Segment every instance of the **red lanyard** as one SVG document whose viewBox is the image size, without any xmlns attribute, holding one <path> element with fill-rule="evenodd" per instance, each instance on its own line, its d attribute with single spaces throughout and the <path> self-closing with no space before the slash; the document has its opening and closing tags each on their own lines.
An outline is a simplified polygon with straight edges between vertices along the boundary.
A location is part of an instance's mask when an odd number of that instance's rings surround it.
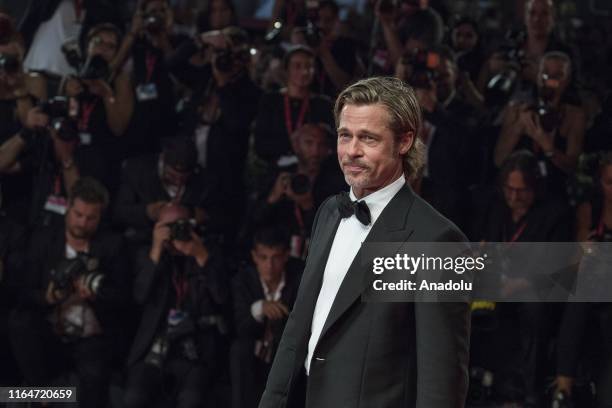
<svg viewBox="0 0 612 408">
<path fill-rule="evenodd" d="M 82 113 L 78 128 L 81 131 L 87 131 L 88 129 L 90 118 L 93 111 L 97 103 L 97 99 L 92 102 L 82 102 Z"/>
<path fill-rule="evenodd" d="M 61 192 L 61 177 L 60 175 L 56 175 L 54 183 L 54 194 L 55 196 L 59 196 Z"/>
<path fill-rule="evenodd" d="M 172 278 L 173 283 L 176 293 L 176 309 L 181 309 L 182 304 L 186 297 L 189 287 L 188 281 L 186 277 L 182 276 L 179 278 L 176 268 L 173 273 Z"/>
<path fill-rule="evenodd" d="M 82 0 L 76 0 L 74 4 L 75 10 L 76 19 L 77 21 L 81 21 L 81 16 L 83 9 Z"/>
<path fill-rule="evenodd" d="M 513 243 L 521 236 L 527 225 L 527 222 L 524 222 L 516 231 L 512 237 L 508 242 Z"/>
<path fill-rule="evenodd" d="M 289 100 L 289 96 L 285 94 L 284 99 L 284 109 L 286 128 L 289 135 L 291 135 L 293 132 L 301 127 L 304 121 L 306 113 L 309 107 L 309 98 L 308 96 L 303 99 L 298 117 L 295 129 L 293 126 L 292 116 L 290 104 Z"/>
<path fill-rule="evenodd" d="M 321 67 L 320 68 L 319 79 L 320 89 L 320 93 L 323 94 L 324 94 L 324 92 L 326 76 L 324 69 Z"/>
<path fill-rule="evenodd" d="M 147 52 L 146 59 L 145 64 L 146 62 L 146 83 L 148 83 L 151 81 L 157 60 L 157 56 L 151 52 Z"/>
<path fill-rule="evenodd" d="M 297 16 L 298 11 L 296 6 L 294 5 L 292 1 L 287 2 L 286 11 L 286 24 L 289 28 L 290 27 L 294 26 L 295 20 Z"/>
<path fill-rule="evenodd" d="M 294 213 L 300 229 L 300 233 L 303 234 L 305 230 L 305 226 L 302 213 L 300 208 L 297 203 L 295 203 L 294 208 Z"/>
</svg>

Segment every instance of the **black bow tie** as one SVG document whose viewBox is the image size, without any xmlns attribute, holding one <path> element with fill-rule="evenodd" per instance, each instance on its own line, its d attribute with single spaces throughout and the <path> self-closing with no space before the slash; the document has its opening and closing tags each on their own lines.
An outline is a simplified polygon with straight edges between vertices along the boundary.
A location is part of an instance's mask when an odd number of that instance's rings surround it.
<svg viewBox="0 0 612 408">
<path fill-rule="evenodd" d="M 369 225 L 371 222 L 371 216 L 369 208 L 365 202 L 366 201 L 351 201 L 348 192 L 343 192 L 337 195 L 339 213 L 342 218 L 347 218 L 353 215 L 364 225 Z"/>
</svg>

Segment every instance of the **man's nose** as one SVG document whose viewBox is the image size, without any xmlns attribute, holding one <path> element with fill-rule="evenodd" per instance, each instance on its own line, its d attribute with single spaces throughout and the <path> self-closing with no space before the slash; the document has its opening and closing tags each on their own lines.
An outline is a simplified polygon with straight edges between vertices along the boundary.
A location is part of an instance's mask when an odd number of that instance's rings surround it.
<svg viewBox="0 0 612 408">
<path fill-rule="evenodd" d="M 350 142 L 347 148 L 347 153 L 352 157 L 358 157 L 364 154 L 363 153 L 363 152 L 361 144 L 358 138 L 353 138 Z"/>
</svg>

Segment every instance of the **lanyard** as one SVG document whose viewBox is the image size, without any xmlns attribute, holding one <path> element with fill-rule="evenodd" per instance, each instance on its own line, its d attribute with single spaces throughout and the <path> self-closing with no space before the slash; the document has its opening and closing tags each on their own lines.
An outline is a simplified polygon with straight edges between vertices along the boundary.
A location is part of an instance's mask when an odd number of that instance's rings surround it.
<svg viewBox="0 0 612 408">
<path fill-rule="evenodd" d="M 97 99 L 91 102 L 82 102 L 82 114 L 79 123 L 78 127 L 80 131 L 87 131 L 92 113 L 97 103 Z"/>
<path fill-rule="evenodd" d="M 303 235 L 305 230 L 305 226 L 301 209 L 300 208 L 296 202 L 294 205 L 294 212 L 298 225 L 300 229 L 300 234 L 302 234 Z"/>
<path fill-rule="evenodd" d="M 146 55 L 146 61 L 145 59 L 146 69 L 146 83 L 150 83 L 156 64 L 157 60 L 157 56 L 155 54 L 148 51 Z"/>
<path fill-rule="evenodd" d="M 55 196 L 59 196 L 61 192 L 61 177 L 58 173 L 58 175 L 56 175 L 54 182 L 54 194 Z"/>
<path fill-rule="evenodd" d="M 304 119 L 309 107 L 309 98 L 308 96 L 303 99 L 298 117 L 295 129 L 293 126 L 292 116 L 290 104 L 289 100 L 289 96 L 285 93 L 284 100 L 284 106 L 285 122 L 287 131 L 290 136 L 293 132 L 301 127 L 304 121 Z"/>
<path fill-rule="evenodd" d="M 189 287 L 188 280 L 184 275 L 179 278 L 179 274 L 176 268 L 173 270 L 172 280 L 176 293 L 176 309 L 180 310 L 184 300 L 185 300 Z"/>
<path fill-rule="evenodd" d="M 77 22 L 80 22 L 83 9 L 83 7 L 82 0 L 77 0 L 74 2 L 75 14 Z"/>
<path fill-rule="evenodd" d="M 527 222 L 524 222 L 516 231 L 509 241 L 506 242 L 514 243 L 520 236 L 521 236 L 527 225 Z"/>
</svg>

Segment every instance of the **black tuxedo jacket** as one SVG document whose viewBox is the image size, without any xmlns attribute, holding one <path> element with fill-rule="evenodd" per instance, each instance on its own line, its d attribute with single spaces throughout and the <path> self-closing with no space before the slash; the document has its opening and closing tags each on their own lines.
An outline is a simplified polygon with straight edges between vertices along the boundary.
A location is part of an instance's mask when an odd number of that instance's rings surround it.
<svg viewBox="0 0 612 408">
<path fill-rule="evenodd" d="M 309 376 L 305 382 L 304 366 L 311 329 L 312 318 L 329 252 L 340 220 L 335 195 L 324 202 L 318 212 L 314 223 L 310 250 L 294 309 L 290 315 L 259 408 L 301 407 L 324 408 L 401 408 L 459 408 L 464 406 L 468 383 L 468 362 L 470 315 L 468 303 L 365 303 L 359 299 L 365 288 L 365 277 L 372 271 L 360 265 L 358 253 L 338 291 L 313 354 Z M 369 233 L 366 242 L 459 242 L 467 240 L 456 227 L 415 194 L 405 185 L 384 209 Z"/>
</svg>

